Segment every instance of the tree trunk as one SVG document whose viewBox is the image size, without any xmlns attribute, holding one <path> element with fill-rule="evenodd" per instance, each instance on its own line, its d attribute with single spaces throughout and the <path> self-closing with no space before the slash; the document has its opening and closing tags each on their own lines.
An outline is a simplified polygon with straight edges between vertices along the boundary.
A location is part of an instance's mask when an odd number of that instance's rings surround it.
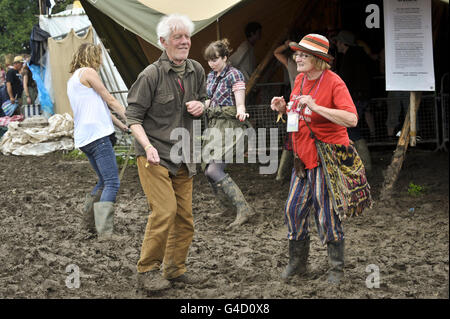
<svg viewBox="0 0 450 319">
<path fill-rule="evenodd" d="M 410 92 L 410 105 L 406 115 L 400 137 L 398 141 L 397 147 L 393 155 L 391 163 L 388 167 L 384 172 L 384 181 L 382 189 L 380 196 L 380 201 L 384 201 L 390 199 L 392 195 L 392 190 L 400 172 L 405 156 L 408 146 L 410 134 L 411 110 L 416 114 L 418 108 L 420 103 L 421 92 Z"/>
</svg>

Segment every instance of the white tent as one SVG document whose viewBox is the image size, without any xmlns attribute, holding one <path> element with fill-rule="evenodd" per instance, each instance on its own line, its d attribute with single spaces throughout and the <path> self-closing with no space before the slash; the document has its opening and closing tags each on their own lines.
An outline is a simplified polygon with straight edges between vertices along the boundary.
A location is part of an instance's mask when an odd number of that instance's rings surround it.
<svg viewBox="0 0 450 319">
<path fill-rule="evenodd" d="M 40 28 L 48 32 L 54 40 L 61 40 L 73 29 L 78 36 L 82 36 L 88 31 L 90 27 L 93 29 L 91 22 L 86 14 L 79 1 L 74 1 L 73 8 L 50 16 L 46 15 L 39 15 L 39 24 Z M 103 64 L 100 70 L 100 75 L 108 91 L 116 94 L 112 94 L 126 107 L 127 93 L 128 89 L 106 50 L 94 29 L 94 43 L 102 45 L 103 51 Z M 49 90 L 51 95 L 51 90 Z"/>
</svg>

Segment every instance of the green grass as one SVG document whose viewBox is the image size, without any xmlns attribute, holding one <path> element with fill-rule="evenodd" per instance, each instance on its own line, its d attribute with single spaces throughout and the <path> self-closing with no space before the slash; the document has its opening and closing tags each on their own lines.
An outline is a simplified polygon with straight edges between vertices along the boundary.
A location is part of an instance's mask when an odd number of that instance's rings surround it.
<svg viewBox="0 0 450 319">
<path fill-rule="evenodd" d="M 423 195 L 426 192 L 426 188 L 423 186 L 417 185 L 410 181 L 408 189 L 408 194 L 411 196 L 415 197 Z"/>
<path fill-rule="evenodd" d="M 87 160 L 87 157 L 81 150 L 75 149 L 69 152 L 63 152 L 62 156 L 64 160 L 72 161 L 75 160 Z M 123 154 L 121 155 L 116 155 L 116 158 L 117 164 L 120 168 L 124 165 L 127 158 L 127 154 Z M 130 156 L 127 166 L 135 166 L 137 165 L 136 158 L 135 156 Z"/>
<path fill-rule="evenodd" d="M 87 159 L 86 155 L 80 150 L 79 149 L 75 149 L 67 153 L 63 151 L 63 156 L 62 154 L 63 159 L 68 160 L 80 160 Z"/>
<path fill-rule="evenodd" d="M 118 155 L 117 157 L 116 155 L 116 160 L 119 167 L 121 167 L 124 165 L 127 158 L 127 156 L 125 155 Z M 136 166 L 137 164 L 135 156 L 130 156 L 128 162 L 127 166 Z"/>
</svg>

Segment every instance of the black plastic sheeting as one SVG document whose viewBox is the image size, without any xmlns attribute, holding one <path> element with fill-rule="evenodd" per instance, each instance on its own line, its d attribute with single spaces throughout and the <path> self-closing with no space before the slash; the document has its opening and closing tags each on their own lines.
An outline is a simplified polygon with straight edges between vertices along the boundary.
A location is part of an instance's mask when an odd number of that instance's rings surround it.
<svg viewBox="0 0 450 319">
<path fill-rule="evenodd" d="M 38 24 L 34 25 L 31 33 L 30 42 L 31 53 L 30 64 L 41 65 L 41 58 L 45 53 L 47 49 L 47 38 L 51 37 L 49 33 L 40 28 Z"/>
</svg>

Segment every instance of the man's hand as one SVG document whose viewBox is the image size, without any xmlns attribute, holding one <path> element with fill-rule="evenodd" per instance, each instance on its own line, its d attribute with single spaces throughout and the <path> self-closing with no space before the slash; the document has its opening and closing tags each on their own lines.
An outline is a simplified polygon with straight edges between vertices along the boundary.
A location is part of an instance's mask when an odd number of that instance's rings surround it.
<svg viewBox="0 0 450 319">
<path fill-rule="evenodd" d="M 159 165 L 160 161 L 160 158 L 158 152 L 155 147 L 152 146 L 146 150 L 146 155 L 147 161 L 146 168 L 148 165 L 149 162 L 152 165 Z"/>
<path fill-rule="evenodd" d="M 186 103 L 187 111 L 193 116 L 197 117 L 203 114 L 204 108 L 203 104 L 201 102 L 197 101 L 190 101 Z"/>
</svg>

